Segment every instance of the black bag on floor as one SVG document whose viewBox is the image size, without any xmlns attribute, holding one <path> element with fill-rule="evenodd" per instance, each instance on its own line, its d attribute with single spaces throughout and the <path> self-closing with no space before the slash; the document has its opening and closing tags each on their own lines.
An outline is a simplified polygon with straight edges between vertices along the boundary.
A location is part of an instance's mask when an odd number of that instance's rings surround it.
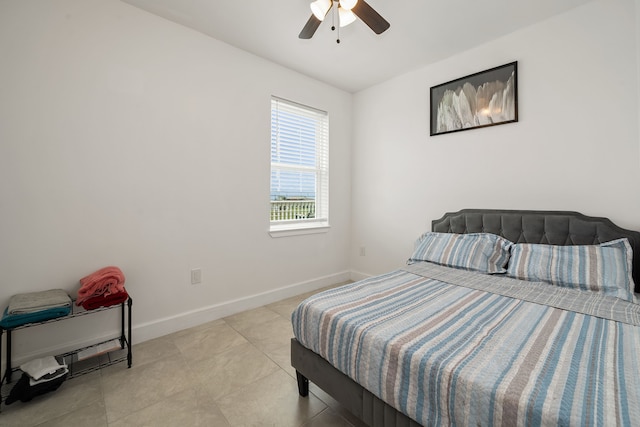
<svg viewBox="0 0 640 427">
<path fill-rule="evenodd" d="M 30 377 L 24 372 L 21 377 L 11 390 L 10 393 L 5 402 L 7 405 L 19 400 L 23 402 L 27 402 L 31 400 L 35 397 L 58 389 L 62 383 L 66 380 L 67 374 L 61 376 L 52 380 L 30 386 Z"/>
</svg>

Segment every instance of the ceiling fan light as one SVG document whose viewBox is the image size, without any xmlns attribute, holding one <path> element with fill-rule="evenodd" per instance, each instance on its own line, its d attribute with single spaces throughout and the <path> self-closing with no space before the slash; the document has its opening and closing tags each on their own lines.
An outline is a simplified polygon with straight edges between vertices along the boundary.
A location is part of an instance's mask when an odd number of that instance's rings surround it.
<svg viewBox="0 0 640 427">
<path fill-rule="evenodd" d="M 316 0 L 310 4 L 311 11 L 318 20 L 322 21 L 325 17 L 332 5 L 332 0 Z"/>
<path fill-rule="evenodd" d="M 351 10 L 357 4 L 358 0 L 340 0 L 339 3 L 339 5 L 343 8 L 347 10 Z"/>
<path fill-rule="evenodd" d="M 356 15 L 350 10 L 339 7 L 338 12 L 339 10 L 339 23 L 340 27 L 344 27 L 352 23 L 356 20 Z"/>
</svg>

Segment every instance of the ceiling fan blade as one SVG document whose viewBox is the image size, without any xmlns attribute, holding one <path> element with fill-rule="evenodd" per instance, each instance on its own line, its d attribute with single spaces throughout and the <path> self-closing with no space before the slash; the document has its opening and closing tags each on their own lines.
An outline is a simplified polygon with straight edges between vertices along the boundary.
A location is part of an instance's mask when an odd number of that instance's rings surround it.
<svg viewBox="0 0 640 427">
<path fill-rule="evenodd" d="M 299 39 L 311 39 L 314 34 L 322 21 L 318 20 L 313 13 L 301 31 L 299 35 Z"/>
<path fill-rule="evenodd" d="M 353 7 L 351 11 L 367 25 L 377 34 L 380 34 L 387 30 L 390 26 L 389 22 L 387 21 L 378 13 L 367 3 L 363 0 L 358 0 L 357 4 Z"/>
</svg>

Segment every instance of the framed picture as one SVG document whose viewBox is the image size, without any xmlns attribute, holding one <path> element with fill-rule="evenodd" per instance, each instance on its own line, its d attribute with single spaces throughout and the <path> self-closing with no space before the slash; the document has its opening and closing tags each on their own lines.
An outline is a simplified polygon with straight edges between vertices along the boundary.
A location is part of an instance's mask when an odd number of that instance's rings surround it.
<svg viewBox="0 0 640 427">
<path fill-rule="evenodd" d="M 431 136 L 472 129 L 510 123 L 518 121 L 517 66 L 517 61 L 473 74 L 432 87 L 430 91 L 430 132 Z"/>
</svg>

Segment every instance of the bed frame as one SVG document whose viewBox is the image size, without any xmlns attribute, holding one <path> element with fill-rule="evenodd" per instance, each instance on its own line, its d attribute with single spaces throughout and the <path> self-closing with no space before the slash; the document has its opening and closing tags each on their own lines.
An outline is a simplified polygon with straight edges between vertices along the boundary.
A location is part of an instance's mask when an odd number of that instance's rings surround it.
<svg viewBox="0 0 640 427">
<path fill-rule="evenodd" d="M 432 221 L 432 231 L 463 234 L 467 233 L 486 232 L 500 235 L 516 243 L 537 243 L 559 245 L 575 245 L 598 244 L 624 237 L 628 238 L 633 250 L 633 274 L 636 293 L 640 293 L 640 232 L 623 229 L 615 225 L 608 218 L 590 217 L 576 212 L 566 211 L 487 210 L 483 209 L 466 209 L 456 212 L 446 213 L 442 218 Z M 381 400 L 335 368 L 317 354 L 303 346 L 294 337 L 291 341 L 291 364 L 296 370 L 299 394 L 304 397 L 309 394 L 309 381 L 313 382 L 366 424 L 373 427 L 413 427 L 421 425 Z"/>
</svg>

